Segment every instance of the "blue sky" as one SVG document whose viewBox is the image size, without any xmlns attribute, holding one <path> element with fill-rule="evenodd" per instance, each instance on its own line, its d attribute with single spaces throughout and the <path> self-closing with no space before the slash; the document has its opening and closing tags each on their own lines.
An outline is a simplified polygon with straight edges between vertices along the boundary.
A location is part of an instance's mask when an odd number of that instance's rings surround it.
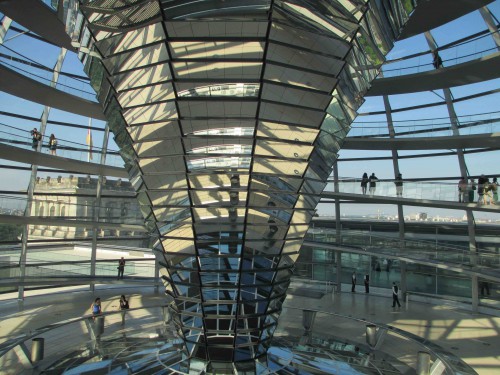
<svg viewBox="0 0 500 375">
<path fill-rule="evenodd" d="M 407 159 L 400 161 L 400 168 L 404 176 L 413 177 L 443 177 L 456 176 L 460 174 L 456 157 L 439 157 L 441 158 Z M 9 30 L 6 39 L 5 46 L 28 58 L 35 60 L 51 68 L 56 61 L 59 49 Z M 443 45 L 485 29 L 486 27 L 478 11 L 431 31 L 438 45 Z M 392 161 L 385 161 L 339 163 L 339 175 L 345 177 L 360 177 L 363 172 L 375 172 L 379 178 L 393 178 Z M 459 116 L 472 115 L 487 112 L 499 111 L 499 94 L 496 94 L 456 104 L 455 109 Z M 16 112 L 28 116 L 40 117 L 44 106 L 0 92 L 0 111 Z M 467 156 L 467 163 L 471 174 L 499 174 L 498 161 L 500 157 L 499 151 Z M 437 91 L 391 96 L 390 100 L 392 108 L 399 108 L 417 104 L 441 101 L 441 93 Z M 398 42 L 393 50 L 388 54 L 388 59 L 393 59 L 417 52 L 429 50 L 424 37 L 420 35 Z M 405 121 L 421 118 L 447 117 L 448 113 L 444 105 L 421 110 L 393 113 L 393 121 Z M 69 129 L 59 126 L 49 125 L 46 134 L 54 133 L 60 139 L 85 144 L 86 129 Z M 9 171 L 9 179 L 0 179 L 0 190 L 15 190 L 27 185 L 29 172 Z M 499 87 L 500 80 L 453 88 L 452 93 L 456 98 Z M 87 126 L 88 118 L 52 109 L 50 115 L 51 120 L 68 122 Z M 486 45 L 484 41 L 473 43 L 442 54 L 444 59 L 452 58 L 454 53 L 458 55 L 477 52 Z M 63 71 L 84 75 L 82 65 L 75 54 L 69 52 L 63 67 Z M 18 127 L 28 131 L 39 124 L 0 115 L 0 124 Z M 340 150 L 340 158 L 371 156 L 389 156 L 390 152 Z M 368 98 L 363 106 L 359 109 L 359 113 L 384 110 L 381 98 Z M 353 127 L 362 122 L 385 121 L 385 116 L 359 116 Z M 495 17 L 500 18 L 500 1 L 488 5 Z M 102 132 L 93 131 L 93 144 L 100 147 L 102 143 Z M 418 61 L 423 64 L 429 63 L 431 56 L 424 56 Z M 93 126 L 104 128 L 103 121 L 93 121 Z M 12 55 L 11 51 L 0 47 L 0 53 Z M 65 80 L 68 85 L 77 84 L 79 88 L 83 88 L 82 84 Z M 109 148 L 118 149 L 112 141 Z M 2 161 L 11 165 L 16 163 Z M 492 39 L 488 43 L 494 45 Z"/>
</svg>

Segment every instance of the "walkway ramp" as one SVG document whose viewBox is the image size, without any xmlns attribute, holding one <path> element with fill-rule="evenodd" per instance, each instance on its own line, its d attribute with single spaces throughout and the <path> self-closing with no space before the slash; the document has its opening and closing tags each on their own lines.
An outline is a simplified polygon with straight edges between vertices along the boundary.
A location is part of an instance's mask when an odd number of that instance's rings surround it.
<svg viewBox="0 0 500 375">
<path fill-rule="evenodd" d="M 500 213 L 500 205 L 478 205 L 475 203 L 465 203 L 437 200 L 418 199 L 410 198 L 404 198 L 381 196 L 374 195 L 374 196 L 358 194 L 335 192 L 324 192 L 320 195 L 322 199 L 338 199 L 358 202 L 378 204 L 401 204 L 406 206 L 429 207 L 449 209 L 468 210 L 475 211 Z"/>
<path fill-rule="evenodd" d="M 115 276 L 95 276 L 95 277 L 80 275 L 76 275 L 72 277 L 52 277 L 48 276 L 42 277 L 26 277 L 23 279 L 19 277 L 9 277 L 0 279 L 0 287 L 33 286 L 68 286 L 79 285 L 102 284 L 112 284 L 130 287 L 131 286 L 137 287 L 138 286 L 155 286 L 155 279 L 150 277 L 131 277 L 127 276 L 124 280 L 117 280 Z"/>
<path fill-rule="evenodd" d="M 431 137 L 395 138 L 378 138 L 372 137 L 346 138 L 343 144 L 343 149 L 363 150 L 433 150 L 458 149 L 481 148 L 498 148 L 500 145 L 500 133 L 485 133 L 481 134 L 452 136 Z"/>
<path fill-rule="evenodd" d="M 399 37 L 398 41 L 433 29 L 463 16 L 494 1 L 492 0 L 444 0 L 424 1 L 420 0 L 417 6 Z"/>
<path fill-rule="evenodd" d="M 66 158 L 29 150 L 0 143 L 0 158 L 13 161 L 58 169 L 59 170 L 78 173 L 94 175 L 101 175 L 109 177 L 124 178 L 129 178 L 127 171 L 124 168 L 109 166 Z"/>
<path fill-rule="evenodd" d="M 39 35 L 53 44 L 71 50 L 75 50 L 71 44 L 71 39 L 66 32 L 64 23 L 58 18 L 58 14 L 48 6 L 39 0 L 0 0 L 0 12 L 12 19 L 29 30 Z"/>
<path fill-rule="evenodd" d="M 51 107 L 83 116 L 90 117 L 101 120 L 106 121 L 102 108 L 99 103 L 89 101 L 62 91 L 29 78 L 10 69 L 0 64 L 0 90 L 15 96 Z"/>
<path fill-rule="evenodd" d="M 454 87 L 481 82 L 498 78 L 498 69 L 500 65 L 500 51 L 490 55 L 468 62 L 452 66 L 424 72 L 393 77 L 385 78 L 378 78 L 374 80 L 371 87 L 365 95 L 366 97 L 384 95 L 392 95 L 434 90 Z"/>
<path fill-rule="evenodd" d="M 370 247 L 353 247 L 331 243 L 307 240 L 303 244 L 303 246 L 315 248 L 320 248 L 339 251 L 347 253 L 354 253 L 364 255 L 379 257 L 385 257 L 391 259 L 396 259 L 407 263 L 424 265 L 468 275 L 475 276 L 497 283 L 500 282 L 500 274 L 496 267 L 473 266 L 466 264 L 451 263 L 448 261 L 433 259 L 424 257 L 416 253 L 406 253 L 403 248 L 400 253 L 395 253 L 385 249 Z"/>
<path fill-rule="evenodd" d="M 0 223 L 6 223 L 18 225 L 40 225 L 66 227 L 85 227 L 83 228 L 97 227 L 101 229 L 110 229 L 143 232 L 147 232 L 147 229 L 141 225 L 117 223 L 101 222 L 103 221 L 96 222 L 88 220 L 80 220 L 76 219 L 74 220 L 69 217 L 62 218 L 46 217 L 26 216 L 4 215 L 0 215 Z"/>
</svg>

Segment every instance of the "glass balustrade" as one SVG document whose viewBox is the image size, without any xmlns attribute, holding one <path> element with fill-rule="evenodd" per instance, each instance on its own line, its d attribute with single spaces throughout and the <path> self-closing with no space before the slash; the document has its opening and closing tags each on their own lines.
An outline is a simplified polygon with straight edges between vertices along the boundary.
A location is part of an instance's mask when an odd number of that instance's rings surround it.
<svg viewBox="0 0 500 375">
<path fill-rule="evenodd" d="M 331 356 L 340 361 L 347 363 L 360 373 L 368 373 L 393 374 L 400 373 L 393 366 L 400 369 L 405 367 L 414 371 L 417 367 L 417 353 L 422 351 L 430 354 L 432 363 L 440 362 L 445 369 L 442 373 L 464 374 L 475 374 L 475 371 L 454 354 L 450 353 L 428 340 L 395 327 L 371 322 L 364 319 L 355 318 L 337 313 L 310 310 L 294 307 L 285 307 L 280 319 L 288 324 L 280 324 L 274 336 L 295 337 L 301 337 L 300 343 L 303 351 L 311 353 L 320 353 L 328 347 L 331 351 Z M 373 329 L 372 333 L 378 332 L 377 335 L 370 336 L 370 329 Z M 378 340 L 384 332 L 383 339 L 379 344 Z M 383 353 L 388 354 L 393 358 L 385 357 Z M 371 368 L 372 372 L 365 372 L 367 368 Z M 292 341 L 291 347 L 298 347 Z M 367 353 L 371 359 L 365 358 Z M 377 344 L 377 350 L 373 349 Z M 328 327 L 327 331 L 323 327 Z"/>
<path fill-rule="evenodd" d="M 127 369 L 133 372 L 142 368 L 155 373 L 169 371 L 197 374 L 205 374 L 206 366 L 194 359 L 190 360 L 183 349 L 182 343 L 171 328 L 168 310 L 163 306 L 154 306 L 134 308 L 132 299 L 130 309 L 123 311 L 106 311 L 94 318 L 88 315 L 67 320 L 34 330 L 2 343 L 0 347 L 0 364 L 3 370 L 15 373 L 31 370 L 32 363 L 17 360 L 16 352 L 22 349 L 36 360 L 37 368 L 49 372 L 59 373 L 63 372 L 80 373 L 103 371 L 119 372 Z M 281 316 L 279 325 L 265 360 L 256 362 L 256 373 L 296 373 L 295 369 L 307 369 L 314 372 L 333 373 L 341 368 L 346 373 L 370 373 L 399 374 L 403 372 L 414 372 L 418 369 L 419 352 L 429 353 L 429 363 L 442 366 L 444 372 L 467 375 L 476 373 L 458 357 L 426 339 L 395 327 L 339 314 L 285 307 Z M 43 341 L 43 351 L 37 345 Z"/>
<path fill-rule="evenodd" d="M 144 222 L 136 204 L 132 205 L 127 205 L 125 210 L 115 202 L 111 202 L 107 206 L 105 197 L 101 199 L 105 202 L 100 206 L 95 205 L 95 198 L 89 197 L 86 198 L 86 203 L 73 203 L 68 201 L 72 196 L 58 196 L 57 192 L 37 197 L 35 191 L 35 197 L 32 201 L 31 217 L 52 219 L 56 220 L 73 221 L 72 220 L 94 222 L 94 212 L 98 209 L 98 222 L 102 224 L 110 223 L 121 224 L 129 224 L 142 226 Z M 4 215 L 23 216 L 25 208 L 27 204 L 27 198 L 23 196 L 5 195 L 0 195 L 0 212 Z M 127 195 L 121 195 L 117 194 L 114 199 L 120 198 L 130 200 L 130 193 Z M 45 226 L 51 226 L 50 220 Z M 112 191 L 107 191 L 107 194 L 112 194 Z"/>
<path fill-rule="evenodd" d="M 409 258 L 422 263 L 434 264 L 438 263 L 470 268 L 474 267 L 483 269 L 486 271 L 495 271 L 500 265 L 500 254 L 494 252 L 477 249 L 477 252 L 472 252 L 467 248 L 463 247 L 449 246 L 431 241 L 426 241 L 402 240 L 398 239 L 396 234 L 392 237 L 375 235 L 371 233 L 351 231 L 342 231 L 339 243 L 334 230 L 314 228 L 310 230 L 307 236 L 307 241 L 312 241 L 319 244 L 324 243 L 334 244 L 357 247 L 360 251 L 368 251 L 382 256 Z"/>
<path fill-rule="evenodd" d="M 57 139 L 57 149 L 54 155 L 70 159 L 90 162 L 95 163 L 100 163 L 102 149 L 98 147 L 94 147 L 89 151 L 87 144 L 80 144 L 75 142 L 67 141 L 63 139 Z M 0 123 L 0 142 L 7 145 L 29 150 L 33 150 L 32 138 L 29 132 L 22 129 L 17 128 Z M 117 151 L 110 151 L 106 152 L 106 160 L 105 165 L 109 166 L 124 167 L 124 161 Z M 42 148 L 41 152 L 50 154 L 49 145 L 49 137 L 46 135 L 42 141 Z"/>
<path fill-rule="evenodd" d="M 458 182 L 422 181 L 403 181 L 403 186 L 402 199 L 407 198 L 412 199 L 455 202 L 459 202 Z M 394 180 L 379 180 L 372 195 L 368 190 L 366 196 L 383 197 L 397 197 Z M 339 179 L 339 193 L 362 194 L 361 183 L 361 179 L 346 179 Z M 492 208 L 500 207 L 496 201 L 498 192 L 496 194 L 491 190 L 485 193 L 482 200 L 479 202 L 478 190 L 474 190 L 474 198 L 472 203 Z M 333 192 L 333 184 L 329 183 L 324 192 Z M 467 200 L 470 195 L 466 194 Z"/>
<path fill-rule="evenodd" d="M 40 255 L 36 253 L 29 256 L 29 260 L 26 264 L 26 271 L 25 276 L 27 281 L 31 278 L 36 280 L 37 282 L 42 280 L 50 285 L 51 279 L 55 281 L 62 278 L 77 278 L 77 283 L 82 284 L 80 277 L 91 277 L 91 262 L 88 260 L 82 261 L 78 260 L 64 261 L 58 261 L 65 256 L 58 251 L 54 254 L 48 254 L 44 257 L 44 261 L 37 259 Z M 152 281 L 155 277 L 155 263 L 154 259 L 126 259 L 126 264 L 124 272 L 124 279 L 128 277 L 133 278 L 130 280 L 137 280 L 140 278 L 147 278 Z M 3 282 L 7 282 L 11 279 L 17 279 L 21 277 L 20 270 L 16 257 L 18 258 L 19 250 L 16 255 L 14 252 L 2 251 L 3 258 L 10 255 L 12 261 L 4 261 L 0 262 L 0 271 Z M 97 260 L 95 268 L 95 277 L 111 278 L 115 279 L 117 275 L 117 267 L 118 259 Z M 66 254 L 66 258 L 76 258 L 72 255 Z"/>
<path fill-rule="evenodd" d="M 37 82 L 47 86 L 53 86 L 53 72 L 49 70 L 41 69 L 34 65 L 26 65 L 4 55 L 0 57 L 0 64 L 7 68 L 12 70 L 17 73 Z M 89 81 L 83 78 L 81 79 L 60 74 L 58 78 L 55 87 L 58 90 L 85 100 L 97 103 L 96 94 L 90 85 Z"/>
<path fill-rule="evenodd" d="M 89 261 L 65 262 L 50 261 L 45 263 L 27 263 L 26 268 L 26 277 L 39 278 L 55 278 L 66 277 L 70 278 L 84 276 L 90 276 L 91 268 L 91 264 Z M 154 260 L 132 259 L 127 259 L 123 277 L 146 278 L 154 278 Z M 117 275 L 117 260 L 99 260 L 96 262 L 95 273 L 96 277 L 111 277 L 114 279 Z"/>
<path fill-rule="evenodd" d="M 498 52 L 498 48 L 496 46 L 491 33 L 487 33 L 478 37 L 444 49 L 439 50 L 439 54 L 443 62 L 443 66 L 447 67 L 456 65 L 479 59 L 492 54 Z M 435 70 L 433 63 L 433 54 L 429 51 L 428 53 L 408 58 L 404 58 L 387 61 L 383 66 L 382 70 L 384 78 L 394 77 L 425 72 Z"/>
<path fill-rule="evenodd" d="M 397 138 L 410 138 L 438 136 L 454 136 L 449 118 L 434 118 L 436 119 L 395 121 L 393 124 Z M 488 134 L 500 132 L 500 112 L 489 113 L 467 116 L 460 116 L 458 119 L 459 135 L 465 135 Z M 389 137 L 387 122 L 363 122 L 362 118 L 358 118 L 348 134 L 348 138 L 371 137 Z"/>
<path fill-rule="evenodd" d="M 56 11 L 58 6 L 59 0 L 42 0 L 42 2 L 53 10 Z"/>
</svg>

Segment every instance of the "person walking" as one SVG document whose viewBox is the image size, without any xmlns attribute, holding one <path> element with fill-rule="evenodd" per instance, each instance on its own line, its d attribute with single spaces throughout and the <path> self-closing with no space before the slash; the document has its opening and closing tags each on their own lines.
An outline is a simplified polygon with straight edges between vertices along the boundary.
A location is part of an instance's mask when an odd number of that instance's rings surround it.
<svg viewBox="0 0 500 375">
<path fill-rule="evenodd" d="M 101 314 L 102 312 L 101 300 L 98 296 L 91 305 L 90 307 L 93 318 L 95 321 L 95 316 Z"/>
<path fill-rule="evenodd" d="M 50 135 L 49 142 L 49 148 L 51 155 L 56 155 L 57 145 L 57 139 L 56 139 L 54 134 L 53 133 Z"/>
<path fill-rule="evenodd" d="M 351 292 L 355 293 L 356 281 L 356 274 L 354 270 L 351 277 L 352 289 L 351 287 Z"/>
<path fill-rule="evenodd" d="M 458 202 L 460 203 L 464 203 L 466 202 L 467 190 L 467 181 L 465 177 L 463 175 L 462 177 L 458 183 Z"/>
<path fill-rule="evenodd" d="M 397 303 L 398 307 L 401 307 L 398 296 L 399 291 L 399 287 L 397 286 L 396 282 L 393 282 L 392 291 L 393 302 L 392 305 L 393 309 L 396 305 Z"/>
<path fill-rule="evenodd" d="M 362 177 L 361 182 L 362 195 L 366 195 L 367 191 L 367 189 L 368 181 L 369 181 L 367 173 L 365 172 Z"/>
<path fill-rule="evenodd" d="M 365 293 L 369 293 L 369 275 L 367 274 L 365 274 L 364 279 Z"/>
<path fill-rule="evenodd" d="M 129 302 L 124 295 L 121 295 L 119 303 L 120 304 L 121 318 L 121 325 L 124 325 L 125 323 L 125 314 L 127 313 L 124 311 L 129 309 Z"/>
<path fill-rule="evenodd" d="M 371 196 L 373 196 L 375 192 L 376 188 L 376 183 L 378 180 L 378 179 L 373 172 L 369 178 L 369 192 Z"/>
<path fill-rule="evenodd" d="M 117 270 L 118 268 L 118 279 L 123 279 L 125 264 L 126 263 L 124 259 L 124 257 L 121 257 L 120 261 L 119 259 Z"/>
</svg>

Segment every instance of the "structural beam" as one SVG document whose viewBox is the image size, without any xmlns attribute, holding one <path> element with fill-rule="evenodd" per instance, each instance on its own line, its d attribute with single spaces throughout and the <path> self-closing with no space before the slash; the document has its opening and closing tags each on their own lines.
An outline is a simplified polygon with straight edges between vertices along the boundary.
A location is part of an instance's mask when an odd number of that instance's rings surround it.
<svg viewBox="0 0 500 375">
<path fill-rule="evenodd" d="M 468 62 L 444 68 L 424 72 L 374 80 L 371 87 L 365 96 L 393 95 L 434 90 L 453 87 L 476 83 L 498 78 L 498 67 L 500 64 L 500 51 L 473 61 Z"/>
<path fill-rule="evenodd" d="M 0 0 L 0 11 L 26 28 L 43 37 L 51 43 L 69 50 L 75 50 L 71 44 L 71 39 L 65 30 L 65 26 L 58 17 L 56 12 L 39 0 Z"/>
<path fill-rule="evenodd" d="M 77 173 L 96 175 L 101 175 L 109 177 L 124 178 L 128 178 L 128 174 L 124 168 L 103 165 L 92 163 L 56 156 L 19 148 L 0 143 L 0 158 L 13 161 L 58 169 L 64 171 L 71 171 Z"/>
<path fill-rule="evenodd" d="M 500 206 L 488 205 L 478 205 L 475 203 L 463 203 L 439 200 L 417 199 L 380 196 L 372 196 L 359 194 L 328 192 L 323 192 L 321 195 L 322 199 L 340 199 L 357 202 L 380 204 L 402 204 L 406 206 L 431 207 L 438 208 L 450 209 L 467 210 L 487 212 L 500 212 Z"/>
<path fill-rule="evenodd" d="M 500 143 L 500 133 L 485 133 L 487 134 L 460 135 L 433 137 L 392 138 L 377 138 L 373 137 L 359 138 L 346 138 L 343 145 L 342 149 L 365 150 L 433 150 L 479 148 L 497 148 Z"/>
<path fill-rule="evenodd" d="M 399 37 L 398 40 L 406 39 L 412 36 L 417 35 L 435 28 L 461 17 L 494 1 L 492 0 L 438 0 L 430 1 L 419 1 L 417 6 Z"/>
<path fill-rule="evenodd" d="M 73 227 L 82 227 L 86 228 L 93 227 L 97 227 L 101 229 L 113 229 L 131 231 L 147 232 L 147 230 L 144 226 L 140 225 L 128 224 L 114 223 L 94 222 L 89 220 L 69 219 L 68 217 L 59 219 L 51 217 L 36 217 L 32 216 L 30 217 L 10 215 L 0 215 L 0 223 L 6 223 L 18 225 L 45 225 L 50 226 Z"/>
<path fill-rule="evenodd" d="M 62 91 L 29 78 L 10 69 L 0 64 L 0 90 L 12 95 L 31 101 L 72 113 L 101 120 L 105 120 L 102 108 L 98 103 L 89 101 Z"/>
</svg>

